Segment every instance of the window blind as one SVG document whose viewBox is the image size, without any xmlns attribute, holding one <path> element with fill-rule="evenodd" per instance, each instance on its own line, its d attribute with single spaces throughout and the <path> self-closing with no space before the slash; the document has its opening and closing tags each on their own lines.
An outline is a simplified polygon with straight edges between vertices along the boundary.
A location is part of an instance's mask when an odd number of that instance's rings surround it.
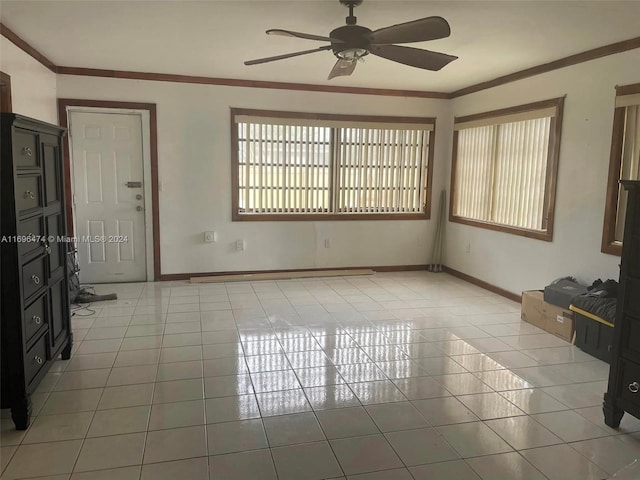
<svg viewBox="0 0 640 480">
<path fill-rule="evenodd" d="M 233 119 L 237 130 L 238 212 L 256 214 L 381 214 L 423 213 L 425 208 L 428 180 L 429 143 L 433 124 L 424 123 L 390 122 L 386 116 L 383 122 L 355 122 L 261 117 L 237 114 Z"/>
<path fill-rule="evenodd" d="M 426 164 L 429 133 L 413 130 L 354 128 L 344 128 L 339 131 L 337 186 L 337 201 L 336 210 L 340 212 L 363 213 L 387 213 L 420 212 L 423 208 L 426 183 Z"/>
<path fill-rule="evenodd" d="M 454 202 L 454 215 L 485 221 L 491 221 L 491 208 L 493 192 L 494 160 L 496 129 L 491 126 L 466 129 L 459 132 L 458 137 L 458 151 L 456 165 L 456 184 Z"/>
<path fill-rule="evenodd" d="M 453 212 L 454 216 L 482 222 L 542 232 L 547 229 L 546 208 L 546 194 L 552 125 L 557 113 L 557 107 L 547 107 L 540 109 L 499 115 L 495 117 L 487 116 L 482 118 L 466 117 L 470 120 L 456 121 L 457 146 L 454 175 Z"/>
<path fill-rule="evenodd" d="M 547 117 L 501 125 L 498 132 L 496 159 L 494 198 L 492 213 L 496 223 L 534 230 L 544 230 L 543 212 L 548 147 L 551 119 Z"/>
<path fill-rule="evenodd" d="M 243 211 L 249 211 L 257 213 L 302 213 L 325 212 L 329 210 L 330 170 L 331 148 L 330 138 L 331 133 L 329 128 L 302 126 L 258 124 L 248 124 L 240 123 L 238 127 L 239 131 L 239 177 L 239 208 Z"/>
</svg>

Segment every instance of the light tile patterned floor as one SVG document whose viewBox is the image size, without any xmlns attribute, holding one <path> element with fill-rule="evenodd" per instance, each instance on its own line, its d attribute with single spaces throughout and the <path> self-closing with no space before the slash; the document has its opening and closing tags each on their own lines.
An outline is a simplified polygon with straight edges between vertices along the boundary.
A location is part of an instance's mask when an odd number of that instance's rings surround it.
<svg viewBox="0 0 640 480">
<path fill-rule="evenodd" d="M 418 272 L 378 274 L 374 276 L 195 285 L 184 282 L 102 285 L 96 291 L 118 293 L 118 301 L 97 303 L 73 316 L 75 342 L 72 360 L 56 362 L 33 397 L 35 417 L 28 432 L 16 432 L 6 410 L 2 416 L 1 452 L 3 480 L 42 477 L 58 480 L 156 480 L 186 478 L 194 480 L 307 480 L 338 479 L 381 480 L 598 480 L 607 478 L 640 456 L 640 421 L 626 414 L 618 431 L 604 426 L 600 408 L 609 366 L 520 319 L 520 306 L 448 275 Z"/>
</svg>

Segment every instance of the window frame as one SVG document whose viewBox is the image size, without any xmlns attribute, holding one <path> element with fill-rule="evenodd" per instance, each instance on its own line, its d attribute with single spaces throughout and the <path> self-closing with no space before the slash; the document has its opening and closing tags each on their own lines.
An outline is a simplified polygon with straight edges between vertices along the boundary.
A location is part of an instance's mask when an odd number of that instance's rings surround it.
<svg viewBox="0 0 640 480">
<path fill-rule="evenodd" d="M 485 112 L 454 118 L 454 125 L 451 170 L 449 202 L 449 221 L 455 223 L 516 235 L 549 242 L 553 240 L 555 204 L 559 158 L 560 151 L 564 100 L 564 96 L 562 97 Z M 460 216 L 454 214 L 454 201 L 456 194 L 456 173 L 458 149 L 458 132 L 455 128 L 455 124 L 459 123 L 503 117 L 509 115 L 546 109 L 552 107 L 556 109 L 556 115 L 551 118 L 543 208 L 545 213 L 542 220 L 546 219 L 546 228 L 542 231 L 511 226 L 493 222 L 489 222 Z"/>
<path fill-rule="evenodd" d="M 619 189 L 619 183 L 621 179 L 622 157 L 624 142 L 625 112 L 626 107 L 615 107 L 614 113 L 608 174 L 602 237 L 601 252 L 609 255 L 621 256 L 622 252 L 622 242 L 615 241 L 615 232 L 618 213 Z M 640 83 L 615 87 L 616 93 L 615 97 L 640 93 Z"/>
<path fill-rule="evenodd" d="M 231 194 L 232 221 L 352 221 L 369 220 L 373 221 L 384 220 L 427 220 L 431 218 L 433 164 L 435 147 L 436 127 L 436 117 L 408 117 L 314 113 L 237 108 L 231 107 L 230 111 L 231 149 Z M 431 125 L 426 163 L 425 204 L 424 212 L 419 213 L 325 213 L 321 212 L 309 213 L 241 213 L 239 209 L 239 151 L 238 130 L 235 116 L 258 116 L 270 118 L 288 118 L 298 120 L 320 120 L 391 124 L 389 123 Z M 331 162 L 331 168 L 336 167 L 333 156 Z"/>
</svg>

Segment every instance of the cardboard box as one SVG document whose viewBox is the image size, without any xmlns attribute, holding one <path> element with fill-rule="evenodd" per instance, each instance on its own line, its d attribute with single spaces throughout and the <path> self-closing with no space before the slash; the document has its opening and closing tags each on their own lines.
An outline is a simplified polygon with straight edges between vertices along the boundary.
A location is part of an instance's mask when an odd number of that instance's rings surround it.
<svg viewBox="0 0 640 480">
<path fill-rule="evenodd" d="M 556 283 L 546 286 L 544 290 L 544 301 L 553 305 L 568 309 L 572 300 L 576 296 L 587 292 L 587 286 L 576 283 L 566 279 L 562 279 Z"/>
<path fill-rule="evenodd" d="M 573 342 L 574 330 L 574 314 L 572 311 L 544 302 L 544 309 L 545 325 L 544 330 L 557 336 L 571 343 Z"/>
<path fill-rule="evenodd" d="M 521 319 L 542 329 L 545 329 L 546 321 L 544 315 L 544 308 L 543 291 L 526 291 L 522 293 L 522 302 Z"/>
<path fill-rule="evenodd" d="M 522 305 L 521 316 L 522 320 L 532 324 L 569 342 L 573 342 L 574 330 L 574 313 L 568 310 L 548 303 L 544 301 L 544 295 L 542 291 L 527 291 L 522 293 Z"/>
</svg>

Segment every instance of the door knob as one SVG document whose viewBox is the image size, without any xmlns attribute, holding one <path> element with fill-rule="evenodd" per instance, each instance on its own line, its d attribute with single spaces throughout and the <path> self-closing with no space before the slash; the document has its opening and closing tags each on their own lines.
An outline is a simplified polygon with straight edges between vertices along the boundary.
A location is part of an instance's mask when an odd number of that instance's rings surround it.
<svg viewBox="0 0 640 480">
<path fill-rule="evenodd" d="M 142 199 L 142 195 L 141 194 L 137 194 L 136 197 L 137 200 L 141 200 Z"/>
<path fill-rule="evenodd" d="M 143 207 L 141 206 L 137 206 L 136 209 L 139 213 L 140 212 L 143 210 Z"/>
</svg>

